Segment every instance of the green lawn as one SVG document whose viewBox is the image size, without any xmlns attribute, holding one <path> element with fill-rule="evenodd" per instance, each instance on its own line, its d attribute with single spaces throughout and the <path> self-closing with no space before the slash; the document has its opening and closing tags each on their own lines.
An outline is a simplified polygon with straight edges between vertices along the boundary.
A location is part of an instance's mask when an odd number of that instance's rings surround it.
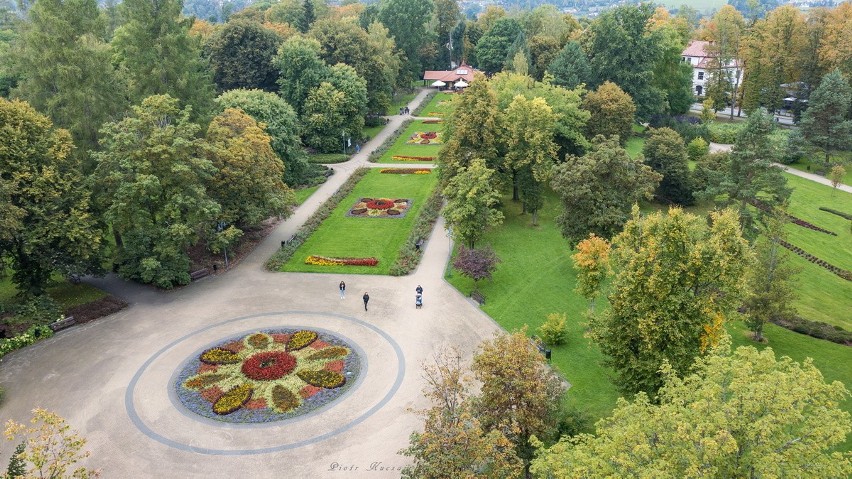
<svg viewBox="0 0 852 479">
<path fill-rule="evenodd" d="M 379 134 L 387 125 L 385 124 L 380 124 L 380 125 L 369 127 L 365 127 L 363 130 L 363 134 L 368 140 L 373 138 Z"/>
<path fill-rule="evenodd" d="M 452 100 L 457 94 L 438 92 L 420 112 L 420 116 L 425 117 L 445 117 L 452 111 Z"/>
<path fill-rule="evenodd" d="M 103 298 L 108 295 L 103 291 L 83 283 L 75 285 L 70 283 L 60 276 L 56 275 L 53 279 L 51 284 L 47 289 L 47 293 L 59 304 L 60 308 L 65 309 L 83 304 Z M 17 292 L 9 277 L 0 279 L 0 304 L 8 305 L 14 303 Z M 10 275 L 12 271 L 7 271 Z"/>
<path fill-rule="evenodd" d="M 806 157 L 794 163 L 787 165 L 792 168 L 811 173 L 816 173 L 819 171 L 824 171 L 823 161 L 824 157 L 820 155 L 816 157 Z M 842 152 L 844 153 L 832 155 L 832 161 L 836 162 L 842 159 L 846 173 L 843 178 L 842 183 L 848 185 L 852 185 L 852 152 Z"/>
<path fill-rule="evenodd" d="M 645 138 L 639 137 L 634 136 L 634 137 L 629 138 L 624 148 L 631 157 L 635 157 L 641 153 L 644 146 Z"/>
<path fill-rule="evenodd" d="M 413 175 L 381 174 L 378 168 L 372 170 L 360 181 L 351 194 L 344 198 L 329 218 L 317 229 L 280 270 L 284 271 L 369 274 L 387 274 L 395 260 L 402 245 L 406 240 L 416 217 L 437 182 L 437 174 Z M 414 202 L 405 217 L 400 219 L 350 217 L 345 215 L 357 200 L 363 197 L 409 198 Z M 317 266 L 304 264 L 305 259 L 311 255 L 342 257 L 375 257 L 379 259 L 378 266 Z"/>
<path fill-rule="evenodd" d="M 405 163 L 414 166 L 418 164 L 430 162 L 408 161 L 395 161 L 392 157 L 396 155 L 428 157 L 437 157 L 441 148 L 441 144 L 411 144 L 407 143 L 410 137 L 417 132 L 442 132 L 442 124 L 426 124 L 421 120 L 411 122 L 411 123 L 399 137 L 396 141 L 377 161 L 379 163 Z"/>
<path fill-rule="evenodd" d="M 591 341 L 583 337 L 585 300 L 575 293 L 576 279 L 567 242 L 562 237 L 553 221 L 560 207 L 558 199 L 552 192 L 545 197 L 545 205 L 540 214 L 540 226 L 531 228 L 529 215 L 520 216 L 520 206 L 506 197 L 503 204 L 506 217 L 503 225 L 488 232 L 481 244 L 490 244 L 502 260 L 492 280 L 483 282 L 478 286 L 487 299 L 482 309 L 507 330 L 513 330 L 527 324 L 532 335 L 550 312 L 566 312 L 569 319 L 569 343 L 553 350 L 553 364 L 572 385 L 567 394 L 568 402 L 587 412 L 594 420 L 609 415 L 619 394 L 611 380 L 612 372 L 601 365 L 602 355 Z M 787 355 L 798 361 L 811 356 L 828 380 L 838 380 L 852 388 L 852 348 L 805 336 L 770 324 L 766 328 L 765 333 L 777 356 Z M 732 323 L 727 326 L 736 346 L 754 344 L 745 337 L 745 327 L 740 323 Z M 451 271 L 448 280 L 465 295 L 472 291 L 473 281 Z M 838 319 L 846 311 L 852 310 L 852 293 L 835 297 L 836 306 L 823 304 L 824 308 L 838 308 Z M 852 442 L 847 441 L 840 449 L 852 450 Z M 852 411 L 852 399 L 844 404 L 845 410 Z M 813 285 L 824 285 L 829 280 L 822 278 Z M 804 191 L 800 191 L 796 199 L 803 201 Z M 707 209 L 706 205 L 695 208 Z"/>
<path fill-rule="evenodd" d="M 348 154 L 338 153 L 313 153 L 308 155 L 308 161 L 312 163 L 323 164 L 330 164 L 346 162 L 350 159 L 350 155 L 354 153 L 354 143 L 353 146 L 347 149 Z M 341 144 L 341 151 L 342 149 L 342 142 Z"/>
<path fill-rule="evenodd" d="M 315 185 L 315 186 L 304 188 L 299 189 L 295 191 L 295 196 L 297 205 L 300 205 L 306 201 L 321 185 Z"/>
</svg>

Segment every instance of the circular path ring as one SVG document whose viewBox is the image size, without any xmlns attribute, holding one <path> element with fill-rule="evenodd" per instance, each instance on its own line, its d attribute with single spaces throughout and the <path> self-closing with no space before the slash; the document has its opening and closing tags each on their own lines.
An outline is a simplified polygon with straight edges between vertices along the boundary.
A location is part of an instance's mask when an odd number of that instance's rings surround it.
<svg viewBox="0 0 852 479">
<path fill-rule="evenodd" d="M 138 430 L 150 438 L 169 447 L 184 451 L 210 455 L 234 456 L 262 454 L 294 449 L 322 441 L 344 432 L 362 422 L 386 405 L 401 387 L 405 374 L 405 359 L 399 344 L 387 333 L 374 325 L 355 318 L 334 313 L 324 313 L 308 311 L 280 311 L 248 315 L 230 319 L 195 330 L 177 339 L 166 345 L 146 360 L 133 376 L 125 391 L 125 409 L 131 421 Z M 252 449 L 219 449 L 195 446 L 182 443 L 166 437 L 155 431 L 145 423 L 139 415 L 134 404 L 134 393 L 138 383 L 148 368 L 162 355 L 179 344 L 196 335 L 221 326 L 245 320 L 280 315 L 329 316 L 351 322 L 368 329 L 382 337 L 392 348 L 397 358 L 397 374 L 391 387 L 384 397 L 366 411 L 352 420 L 335 429 L 310 438 L 290 443 Z"/>
</svg>

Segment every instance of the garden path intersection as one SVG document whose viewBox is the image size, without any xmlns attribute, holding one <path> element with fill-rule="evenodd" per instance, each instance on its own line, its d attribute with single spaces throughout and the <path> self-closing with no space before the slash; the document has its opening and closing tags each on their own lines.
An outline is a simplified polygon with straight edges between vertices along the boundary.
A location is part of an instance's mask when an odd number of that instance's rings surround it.
<svg viewBox="0 0 852 479">
<path fill-rule="evenodd" d="M 35 406 L 57 412 L 85 437 L 92 455 L 87 465 L 101 469 L 103 478 L 284 477 L 397 477 L 408 459 L 396 453 L 408 444 L 409 433 L 422 427 L 421 419 L 410 409 L 428 406 L 422 395 L 421 365 L 442 345 L 456 345 L 470 357 L 478 344 L 500 329 L 493 321 L 442 279 L 451 248 L 440 218 L 425 246 L 419 269 L 405 277 L 287 273 L 271 273 L 264 268 L 265 260 L 360 166 L 396 167 L 367 164 L 368 155 L 409 117 L 392 116 L 388 126 L 348 162 L 331 166 L 336 173 L 233 270 L 173 291 L 159 291 L 115 278 L 90 279 L 91 283 L 130 302 L 130 306 L 117 314 L 58 333 L 52 338 L 6 356 L 0 364 L 0 383 L 7 389 L 7 398 L 0 408 L 0 420 L 26 421 Z M 229 425 L 188 411 L 175 396 L 177 374 L 190 358 L 226 339 L 259 330 L 304 329 L 330 333 L 346 341 L 359 356 L 362 364 L 356 380 L 338 399 L 304 415 L 280 422 Z M 423 309 L 415 309 L 412 300 L 416 285 L 423 285 L 427 300 Z M 337 285 L 342 279 L 351 294 L 341 301 Z M 364 311 L 360 291 L 370 291 L 369 311 Z M 13 444 L 0 452 L 0 463 L 6 464 Z M 409 106 L 415 108 L 427 94 L 423 89 Z"/>
</svg>

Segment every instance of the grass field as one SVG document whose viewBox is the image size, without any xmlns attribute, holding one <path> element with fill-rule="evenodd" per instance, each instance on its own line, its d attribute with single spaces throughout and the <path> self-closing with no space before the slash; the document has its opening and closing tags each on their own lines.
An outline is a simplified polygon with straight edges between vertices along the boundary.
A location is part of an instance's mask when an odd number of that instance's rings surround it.
<svg viewBox="0 0 852 479">
<path fill-rule="evenodd" d="M 321 185 L 315 185 L 315 186 L 304 188 L 299 189 L 294 192 L 297 204 L 300 205 L 306 201 Z"/>
<path fill-rule="evenodd" d="M 395 115 L 399 113 L 400 108 L 407 106 L 415 97 L 418 91 L 414 90 L 409 92 L 399 92 L 396 94 L 394 96 L 386 114 L 389 115 Z"/>
<path fill-rule="evenodd" d="M 411 136 L 417 132 L 428 132 L 432 131 L 439 132 L 443 129 L 441 124 L 424 124 L 423 121 L 413 121 L 399 137 L 396 141 L 377 161 L 379 163 L 404 163 L 416 166 L 419 164 L 429 162 L 409 161 L 405 162 L 395 161 L 392 157 L 396 155 L 429 157 L 436 157 L 441 148 L 441 144 L 408 144 L 407 142 Z"/>
<path fill-rule="evenodd" d="M 575 293 L 576 279 L 567 242 L 562 238 L 554 221 L 560 207 L 558 197 L 549 192 L 540 215 L 540 226 L 532 228 L 529 215 L 520 215 L 520 206 L 504 197 L 504 211 L 506 218 L 503 225 L 487 233 L 482 243 L 491 245 L 502 260 L 492 281 L 485 281 L 478 286 L 487 299 L 482 309 L 507 330 L 513 330 L 529 324 L 528 334 L 535 334 L 537 328 L 550 312 L 565 312 L 569 319 L 569 339 L 567 344 L 554 348 L 552 363 L 572 385 L 567 394 L 567 402 L 587 412 L 594 420 L 609 415 L 619 394 L 611 379 L 613 373 L 601 365 L 602 355 L 596 346 L 583 336 L 585 300 Z M 852 348 L 805 336 L 770 324 L 766 326 L 765 333 L 777 356 L 787 355 L 798 361 L 810 356 L 828 381 L 837 380 L 852 388 Z M 735 346 L 754 345 L 745 335 L 743 323 L 729 323 L 728 328 Z M 465 295 L 473 289 L 473 281 L 451 271 L 448 280 Z M 838 317 L 849 316 L 845 312 L 852 310 L 852 294 L 835 298 Z M 843 451 L 852 449 L 852 438 L 842 446 Z M 844 404 L 845 410 L 852 411 L 852 399 Z M 805 202 L 804 191 L 799 191 L 800 199 Z M 814 286 L 819 287 L 821 283 L 815 281 Z"/>
<path fill-rule="evenodd" d="M 810 158 L 806 157 L 794 163 L 787 165 L 788 166 L 803 171 L 813 173 L 824 170 L 824 167 L 822 163 L 823 157 L 819 156 L 818 161 L 813 161 L 813 157 Z M 846 173 L 842 179 L 842 183 L 848 185 L 852 185 L 852 152 L 842 152 L 844 153 L 832 155 L 832 161 L 843 160 L 843 165 L 846 171 Z"/>
<path fill-rule="evenodd" d="M 61 309 L 65 309 L 83 304 L 103 298 L 108 295 L 103 291 L 83 283 L 75 285 L 70 283 L 60 276 L 55 276 L 52 281 L 52 284 L 47 288 L 47 292 L 59 305 Z M 15 303 L 17 291 L 9 277 L 0 279 L 0 304 L 9 305 Z M 11 274 L 11 270 L 6 272 Z"/>
<path fill-rule="evenodd" d="M 376 126 L 366 127 L 364 128 L 363 133 L 367 140 L 374 138 L 376 136 L 385 128 L 386 124 L 381 124 Z"/>
<path fill-rule="evenodd" d="M 422 117 L 445 117 L 452 109 L 452 100 L 457 94 L 438 92 L 422 110 L 419 115 Z"/>
<path fill-rule="evenodd" d="M 381 174 L 379 169 L 372 169 L 358 184 L 350 195 L 343 200 L 328 219 L 307 240 L 280 270 L 284 271 L 369 274 L 387 274 L 399 253 L 399 249 L 406 240 L 416 217 L 437 182 L 437 175 L 401 175 Z M 363 197 L 409 198 L 414 202 L 405 217 L 400 219 L 349 217 L 345 215 L 356 201 Z M 305 264 L 305 259 L 311 255 L 342 257 L 374 257 L 380 260 L 377 266 L 318 266 Z"/>
</svg>

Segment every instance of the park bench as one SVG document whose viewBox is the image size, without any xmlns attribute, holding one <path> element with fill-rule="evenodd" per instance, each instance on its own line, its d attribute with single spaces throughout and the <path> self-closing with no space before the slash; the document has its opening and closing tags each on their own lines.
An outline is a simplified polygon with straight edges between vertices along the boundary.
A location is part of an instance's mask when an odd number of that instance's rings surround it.
<svg viewBox="0 0 852 479">
<path fill-rule="evenodd" d="M 485 304 L 485 297 L 478 291 L 475 291 L 471 292 L 470 297 L 479 304 L 481 305 Z"/>
<path fill-rule="evenodd" d="M 210 274 L 208 269 L 207 268 L 203 268 L 193 272 L 190 272 L 190 277 L 192 281 L 196 281 L 200 279 L 209 275 Z"/>
</svg>

